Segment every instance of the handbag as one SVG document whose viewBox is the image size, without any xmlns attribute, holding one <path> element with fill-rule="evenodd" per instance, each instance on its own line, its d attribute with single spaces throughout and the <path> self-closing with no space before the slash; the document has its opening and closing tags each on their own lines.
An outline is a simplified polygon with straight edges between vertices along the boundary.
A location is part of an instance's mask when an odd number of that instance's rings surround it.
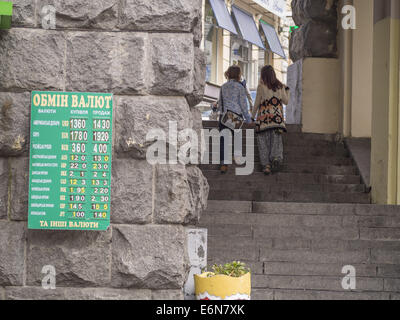
<svg viewBox="0 0 400 320">
<path fill-rule="evenodd" d="M 221 99 L 222 107 L 223 111 L 220 120 L 221 124 L 226 127 L 232 130 L 239 130 L 243 127 L 245 120 L 243 116 L 229 110 L 224 111 L 224 108 L 223 95 L 221 92 Z"/>
</svg>

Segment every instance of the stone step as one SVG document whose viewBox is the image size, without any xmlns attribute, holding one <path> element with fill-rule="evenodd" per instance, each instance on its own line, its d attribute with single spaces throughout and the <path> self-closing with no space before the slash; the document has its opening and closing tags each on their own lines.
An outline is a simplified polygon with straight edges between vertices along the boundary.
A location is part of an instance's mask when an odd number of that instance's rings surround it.
<svg viewBox="0 0 400 320">
<path fill-rule="evenodd" d="M 208 238 L 208 244 L 212 247 L 219 247 L 225 243 L 228 243 L 232 246 L 239 247 L 245 245 L 251 246 L 257 250 L 262 248 L 266 248 L 280 250 L 324 250 L 347 251 L 370 250 L 373 255 L 374 263 L 379 264 L 383 264 L 387 263 L 391 266 L 398 264 L 400 264 L 400 259 L 393 256 L 387 260 L 384 253 L 391 251 L 392 253 L 400 251 L 400 241 L 396 240 L 368 240 L 356 239 L 350 240 L 332 239 L 326 238 L 328 239 L 306 239 L 298 237 L 291 237 L 269 238 L 265 237 L 260 239 L 255 239 L 250 236 L 235 237 L 234 235 L 210 235 Z M 380 272 L 380 274 L 389 274 L 390 272 L 389 266 L 385 266 Z M 203 225 L 210 225 L 203 220 Z"/>
<path fill-rule="evenodd" d="M 331 215 L 327 216 L 307 215 L 303 214 L 297 215 L 261 214 L 239 213 L 221 213 L 217 214 L 207 214 L 202 216 L 199 223 L 206 226 L 211 225 L 223 225 L 228 222 L 231 225 L 242 225 L 265 226 L 269 227 L 273 226 L 294 227 L 302 228 L 305 227 L 346 227 L 354 225 L 350 222 L 360 223 L 363 222 L 364 227 L 381 227 L 382 221 L 371 219 L 362 219 L 366 217 L 354 217 L 353 222 L 345 216 L 335 216 Z M 391 223 L 394 223 L 394 226 L 400 227 L 400 217 L 398 218 L 387 219 L 385 227 Z"/>
<path fill-rule="evenodd" d="M 359 170 L 354 166 L 344 166 L 324 165 L 320 164 L 316 165 L 304 165 L 293 163 L 287 163 L 282 166 L 281 172 L 288 173 L 322 174 L 325 175 L 357 175 Z M 219 170 L 221 165 L 214 165 L 199 165 L 199 168 L 203 170 Z M 262 172 L 264 168 L 258 161 L 254 165 L 254 171 L 258 172 Z M 237 165 L 235 164 L 230 166 L 231 169 L 239 168 L 243 168 L 243 165 Z"/>
<path fill-rule="evenodd" d="M 234 235 L 238 237 L 252 237 L 257 240 L 260 241 L 273 238 L 295 238 L 313 240 L 329 239 L 346 240 L 384 241 L 400 241 L 400 228 L 370 228 L 353 226 L 337 228 L 333 227 L 305 227 L 301 228 L 291 227 L 280 227 L 240 225 L 228 224 L 222 225 L 213 225 L 201 226 L 204 227 L 208 227 L 210 236 L 221 236 L 228 237 Z M 386 255 L 390 258 L 392 256 Z"/>
<path fill-rule="evenodd" d="M 251 299 L 254 300 L 277 300 L 281 301 L 288 300 L 318 301 L 319 300 L 323 301 L 328 300 L 348 301 L 355 300 L 355 301 L 364 300 L 368 301 L 373 300 L 389 300 L 395 297 L 400 298 L 400 295 L 387 292 L 369 292 L 361 291 L 363 292 L 347 291 L 336 291 L 326 290 L 322 291 L 314 290 L 302 290 L 258 289 L 253 289 Z"/>
<path fill-rule="evenodd" d="M 327 264 L 325 263 L 338 264 L 343 263 L 343 265 L 366 264 L 370 262 L 370 253 L 368 249 L 362 250 L 322 250 L 324 249 L 316 250 L 299 249 L 291 250 L 287 250 L 273 249 L 262 247 L 252 244 L 234 245 L 230 243 L 226 243 L 223 245 L 217 245 L 215 244 L 209 248 L 208 256 L 212 260 L 218 257 L 227 261 L 237 260 L 258 261 L 265 262 L 264 266 L 270 263 L 286 262 L 287 263 L 309 264 L 313 263 L 318 264 Z"/>
<path fill-rule="evenodd" d="M 347 158 L 331 157 L 333 158 L 319 157 L 299 157 L 296 155 L 284 154 L 284 158 L 282 164 L 282 170 L 290 170 L 290 171 L 310 173 L 315 172 L 326 172 L 329 170 L 343 170 L 342 167 L 352 167 L 350 171 L 343 171 L 343 174 L 356 174 L 359 170 L 354 166 L 352 161 Z M 229 161 L 230 163 L 226 162 L 228 165 L 236 167 L 244 167 L 244 164 L 238 164 L 239 161 L 246 164 L 253 163 L 257 171 L 262 168 L 260 157 L 258 154 L 245 158 L 246 154 L 239 157 L 240 158 L 232 157 L 232 159 L 226 158 L 225 161 Z M 206 170 L 218 170 L 220 165 L 220 158 L 219 154 L 210 154 L 208 159 L 202 158 L 201 162 L 199 165 L 200 168 Z M 324 160 L 329 159 L 327 162 Z"/>
<path fill-rule="evenodd" d="M 231 207 L 227 202 L 209 201 L 207 211 L 213 210 L 215 211 L 222 206 L 227 209 L 232 209 L 232 207 L 241 208 L 251 206 L 251 211 L 242 211 L 245 212 L 249 212 L 269 214 L 297 214 L 320 215 L 351 215 L 369 218 L 370 217 L 386 217 L 384 216 L 396 217 L 400 216 L 400 206 L 388 205 L 356 204 L 319 203 L 287 203 L 265 202 L 241 202 L 234 202 Z"/>
<path fill-rule="evenodd" d="M 378 227 L 393 226 L 397 227 L 397 218 L 400 217 L 400 206 L 363 204 L 347 204 L 325 203 L 294 203 L 235 201 L 229 201 L 209 200 L 205 211 L 203 215 L 231 213 L 244 213 L 282 215 L 292 215 L 339 216 L 346 216 L 347 221 L 346 224 L 351 224 L 369 227 L 374 226 Z M 387 221 L 389 221 L 389 225 L 386 225 Z"/>
<path fill-rule="evenodd" d="M 236 190 L 237 191 L 222 189 L 211 189 L 209 196 L 209 200 L 228 200 L 251 201 L 299 202 L 305 202 L 318 203 L 322 202 L 345 203 L 363 203 L 367 204 L 371 202 L 369 194 L 363 193 L 350 193 L 332 192 L 328 193 L 324 192 L 307 192 L 277 191 L 265 193 L 264 191 L 256 190 L 258 191 Z"/>
<path fill-rule="evenodd" d="M 285 133 L 282 135 L 283 139 L 289 141 L 293 141 L 316 142 L 326 142 L 330 144 L 341 144 L 341 142 L 336 140 L 336 135 L 334 134 L 329 134 L 309 133 L 305 133 L 297 131 L 295 128 L 294 132 L 291 127 L 289 132 Z M 242 137 L 246 137 L 247 130 L 248 131 L 255 131 L 252 129 L 242 129 Z M 206 129 L 210 129 L 211 130 L 217 128 L 208 126 L 202 128 Z M 257 137 L 257 133 L 254 132 L 254 137 Z"/>
<path fill-rule="evenodd" d="M 302 134 L 291 133 L 289 134 L 283 135 L 283 140 L 284 146 L 300 146 L 304 148 L 310 147 L 313 148 L 345 148 L 344 144 L 340 142 L 335 142 L 333 138 L 327 138 L 323 137 L 319 139 L 317 138 L 309 138 L 306 136 L 302 136 Z M 232 139 L 233 140 L 236 138 L 242 138 L 243 145 L 252 145 L 257 146 L 258 142 L 257 135 L 253 136 L 253 139 L 250 135 L 248 136 L 244 131 L 240 136 L 240 134 L 235 137 L 233 134 Z M 210 145 L 215 144 L 215 140 L 219 142 L 220 133 L 216 134 L 217 135 L 212 134 L 207 138 Z M 217 140 L 214 139 L 217 138 Z"/>
<path fill-rule="evenodd" d="M 252 279 L 252 287 L 256 289 L 258 288 L 302 290 L 326 290 L 343 292 L 344 290 L 342 286 L 343 275 L 333 276 L 280 276 L 256 275 Z M 372 291 L 373 292 L 396 292 L 396 288 L 392 286 L 384 289 L 384 284 L 388 280 L 374 277 L 357 277 L 357 288 L 356 292 Z"/>
<path fill-rule="evenodd" d="M 332 165 L 339 166 L 350 166 L 354 165 L 353 159 L 346 157 L 318 157 L 302 154 L 284 154 L 284 164 L 294 164 L 307 166 L 314 165 L 324 165 L 328 166 Z M 257 151 L 253 156 L 248 158 L 253 160 L 255 163 L 259 162 L 259 155 Z M 213 158 L 213 154 L 211 152 L 209 155 L 208 164 L 204 165 L 212 165 Z M 219 157 L 217 153 L 216 158 L 218 165 L 219 163 Z"/>
<path fill-rule="evenodd" d="M 324 165 L 306 165 L 295 163 L 288 163 L 283 165 L 282 171 L 290 173 L 297 173 L 295 172 L 302 173 L 321 174 L 328 175 L 358 175 L 358 170 L 356 166 L 346 166 Z"/>
<path fill-rule="evenodd" d="M 271 175 L 266 176 L 263 172 L 255 172 L 248 176 L 237 176 L 233 174 L 235 170 L 231 167 L 230 174 L 221 174 L 220 171 L 215 170 L 209 171 L 203 171 L 204 176 L 208 179 L 210 187 L 212 188 L 214 183 L 221 181 L 227 184 L 238 182 L 261 182 L 267 184 L 319 184 L 317 185 L 326 184 L 360 184 L 361 180 L 361 177 L 357 175 L 328 175 L 314 174 L 292 173 L 287 173 L 281 172 Z M 247 201 L 255 201 L 253 200 L 230 199 L 228 200 Z"/>
<path fill-rule="evenodd" d="M 286 127 L 288 132 L 291 133 L 302 133 L 302 127 L 301 125 L 287 124 Z M 214 121 L 212 120 L 210 121 L 203 121 L 203 128 L 208 128 L 212 129 L 214 128 L 218 128 L 218 121 Z M 246 124 L 244 124 L 242 128 L 242 130 L 248 130 L 246 129 L 253 130 L 255 129 L 250 125 Z"/>
<path fill-rule="evenodd" d="M 253 203 L 250 201 L 244 202 L 246 201 L 217 201 L 209 200 L 207 204 L 207 208 L 205 214 L 208 212 L 224 212 L 241 213 L 252 212 L 253 207 Z"/>
<path fill-rule="evenodd" d="M 268 241 L 271 239 L 282 239 L 293 238 L 305 240 L 335 239 L 340 240 L 360 240 L 360 231 L 358 227 L 341 227 L 337 228 L 331 227 L 305 227 L 301 228 L 293 227 L 278 227 L 242 225 L 229 224 L 227 221 L 227 224 L 219 225 L 199 225 L 202 227 L 207 227 L 209 236 L 211 237 L 215 236 L 224 237 L 233 237 L 246 238 L 250 237 L 258 241 Z M 363 239 L 366 240 L 374 240 L 372 239 Z M 395 241 L 399 239 L 391 239 Z"/>
<path fill-rule="evenodd" d="M 311 148 L 317 149 L 318 148 L 323 149 L 327 148 L 340 149 L 347 149 L 346 145 L 342 142 L 336 142 L 328 140 L 308 139 L 304 139 L 297 136 L 292 136 L 286 135 L 282 137 L 283 139 L 284 146 L 292 147 Z M 252 137 L 248 135 L 244 134 L 240 135 L 232 136 L 230 140 L 228 135 L 226 139 L 228 145 L 234 145 L 234 141 L 238 141 L 238 139 L 241 139 L 242 145 L 258 146 L 258 141 L 257 136 Z M 221 135 L 219 134 L 212 134 L 205 138 L 205 143 L 210 146 L 220 144 Z"/>
<path fill-rule="evenodd" d="M 312 157 L 339 157 L 344 158 L 349 157 L 349 151 L 342 147 L 326 147 L 322 148 L 316 147 L 304 147 L 292 145 L 286 146 L 283 147 L 284 156 L 291 155 L 298 155 Z M 215 153 L 220 152 L 220 145 L 213 144 L 209 146 L 209 152 L 210 158 L 214 152 Z M 259 155 L 259 150 L 258 146 L 251 145 L 254 149 L 254 156 Z M 246 146 L 244 143 L 242 146 L 242 154 L 244 155 L 248 154 L 246 150 Z M 233 150 L 233 145 L 227 145 L 228 150 Z"/>
<path fill-rule="evenodd" d="M 284 139 L 291 140 L 304 141 L 313 142 L 317 142 L 322 141 L 330 143 L 336 143 L 336 135 L 334 134 L 326 134 L 306 133 L 301 133 L 291 132 L 283 135 Z"/>
<path fill-rule="evenodd" d="M 232 190 L 230 191 L 242 190 L 242 192 L 254 192 L 262 190 L 263 193 L 276 192 L 324 192 L 328 193 L 330 192 L 359 193 L 365 193 L 366 189 L 365 185 L 361 184 L 291 184 L 268 183 L 264 180 L 252 181 L 232 181 L 228 182 L 221 180 L 211 180 L 210 192 L 217 190 Z"/>
</svg>

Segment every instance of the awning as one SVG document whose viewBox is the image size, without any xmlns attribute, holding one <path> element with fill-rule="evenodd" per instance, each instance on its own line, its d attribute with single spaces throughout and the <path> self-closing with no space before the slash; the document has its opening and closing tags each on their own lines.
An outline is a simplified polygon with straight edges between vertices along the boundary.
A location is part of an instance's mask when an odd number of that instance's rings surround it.
<svg viewBox="0 0 400 320">
<path fill-rule="evenodd" d="M 242 10 L 235 6 L 232 6 L 232 12 L 235 18 L 241 33 L 243 39 L 265 50 L 265 46 L 264 46 L 260 35 L 252 15 Z"/>
<path fill-rule="evenodd" d="M 260 25 L 264 33 L 271 51 L 285 59 L 286 59 L 286 56 L 283 49 L 278 36 L 274 27 L 261 20 Z"/>
<path fill-rule="evenodd" d="M 12 13 L 13 7 L 12 2 L 6 1 L 8 2 L 0 1 L 0 29 L 8 29 L 11 27 Z"/>
<path fill-rule="evenodd" d="M 229 13 L 228 8 L 227 8 L 224 0 L 209 0 L 219 27 L 220 27 L 236 35 L 237 35 L 237 31 L 234 24 L 231 16 Z"/>
</svg>

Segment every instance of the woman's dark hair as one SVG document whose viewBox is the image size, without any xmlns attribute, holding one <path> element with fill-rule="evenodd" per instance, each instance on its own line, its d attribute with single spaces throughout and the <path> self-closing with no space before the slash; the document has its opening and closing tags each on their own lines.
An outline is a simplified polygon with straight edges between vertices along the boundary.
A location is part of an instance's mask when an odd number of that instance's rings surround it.
<svg viewBox="0 0 400 320">
<path fill-rule="evenodd" d="M 277 79 L 275 71 L 273 67 L 269 65 L 267 65 L 262 68 L 261 73 L 261 79 L 262 83 L 268 87 L 270 89 L 274 91 L 284 88 L 284 85 Z"/>
<path fill-rule="evenodd" d="M 228 79 L 229 80 L 235 80 L 239 82 L 240 82 L 241 78 L 241 69 L 239 66 L 235 65 L 230 67 L 229 67 L 225 74 L 225 75 Z"/>
</svg>

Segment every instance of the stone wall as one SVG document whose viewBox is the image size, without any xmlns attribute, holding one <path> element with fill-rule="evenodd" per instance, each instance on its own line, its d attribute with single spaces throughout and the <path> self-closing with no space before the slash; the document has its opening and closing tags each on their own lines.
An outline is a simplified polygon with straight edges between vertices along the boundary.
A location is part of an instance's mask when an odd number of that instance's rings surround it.
<svg viewBox="0 0 400 320">
<path fill-rule="evenodd" d="M 179 128 L 197 128 L 202 116 L 192 108 L 201 100 L 204 89 L 205 70 L 203 52 L 199 49 L 201 38 L 201 0 L 14 0 L 13 29 L 0 32 L 0 299 L 183 299 L 182 289 L 189 271 L 185 225 L 196 223 L 206 204 L 208 185 L 200 170 L 195 166 L 173 165 L 150 165 L 145 159 L 146 150 L 145 135 L 150 128 L 168 128 L 168 120 L 177 121 Z M 32 90 L 76 91 L 83 92 L 110 92 L 114 94 L 114 138 L 111 227 L 108 232 L 52 231 L 39 231 L 27 230 L 29 132 L 30 120 L 30 94 Z M 41 14 L 43 6 L 51 4 L 57 9 L 56 30 L 43 30 Z M 57 290 L 44 290 L 41 286 L 44 265 L 53 265 L 56 269 Z"/>
<path fill-rule="evenodd" d="M 294 62 L 307 57 L 332 58 L 337 58 L 337 20 L 338 14 L 337 10 L 338 0 L 292 0 L 292 4 L 293 20 L 299 28 L 292 33 L 290 41 L 290 57 Z"/>
</svg>

